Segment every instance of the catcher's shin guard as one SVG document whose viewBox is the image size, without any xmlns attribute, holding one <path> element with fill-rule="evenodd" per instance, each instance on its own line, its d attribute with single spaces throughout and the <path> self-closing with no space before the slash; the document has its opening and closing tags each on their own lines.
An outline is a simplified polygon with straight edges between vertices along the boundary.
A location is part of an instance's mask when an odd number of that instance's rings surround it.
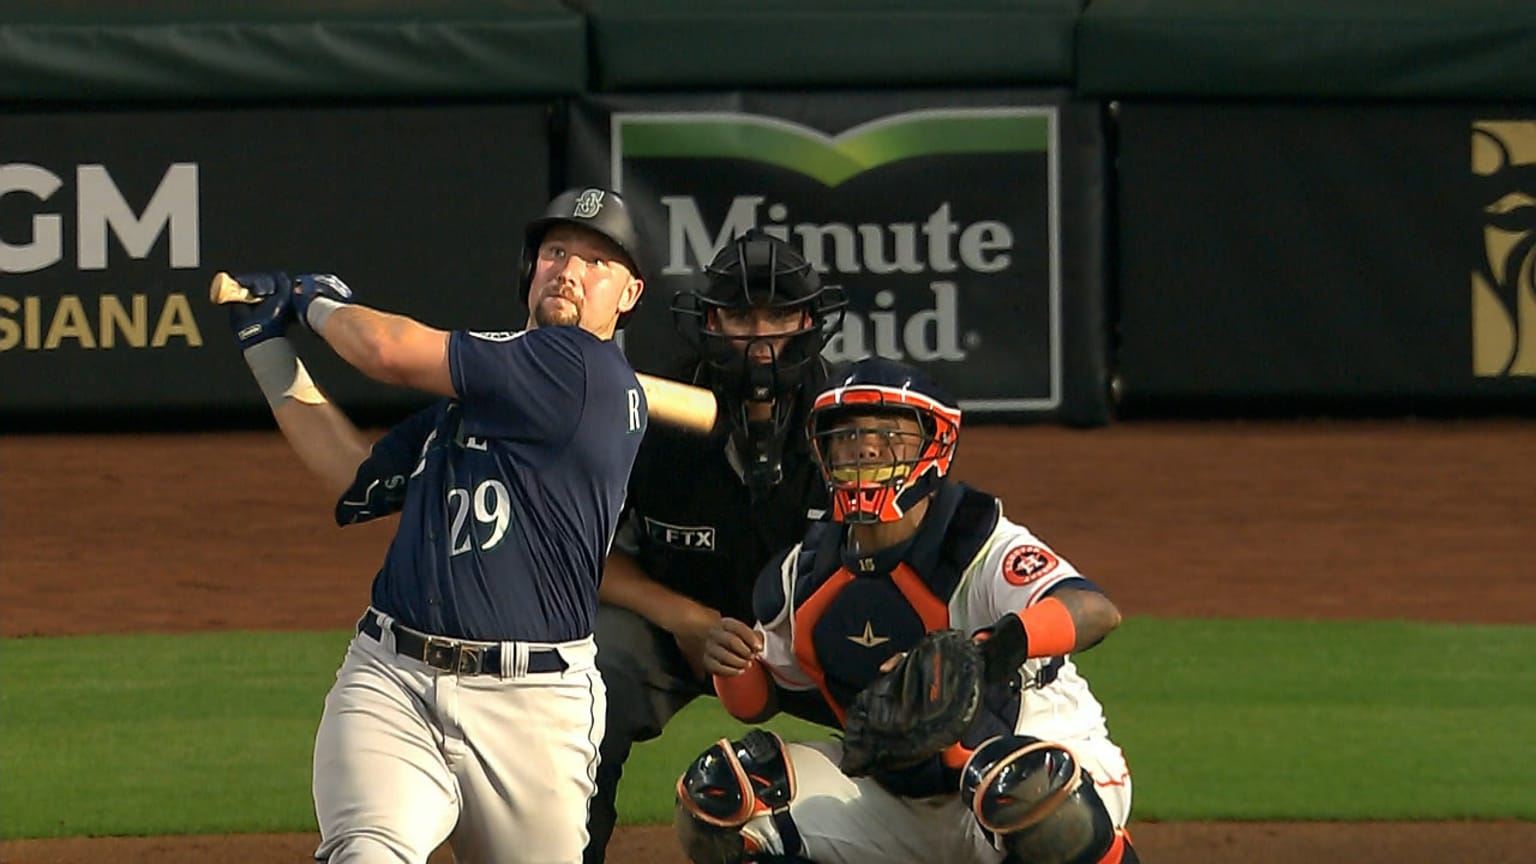
<svg viewBox="0 0 1536 864">
<path fill-rule="evenodd" d="M 1125 846 L 1123 833 L 1117 831 L 1089 776 L 1066 747 L 1028 736 L 1008 735 L 991 738 L 976 749 L 963 770 L 960 795 L 982 827 L 1001 836 L 1012 860 L 1043 864 L 1097 864 Z"/>
<path fill-rule="evenodd" d="M 695 864 L 731 864 L 758 859 L 739 832 L 746 823 L 757 816 L 770 815 L 787 855 L 792 857 L 801 852 L 801 839 L 788 810 L 794 795 L 794 767 L 785 754 L 783 741 L 776 734 L 763 730 L 752 730 L 738 742 L 722 739 L 698 757 L 676 782 L 678 805 L 674 823 L 680 841 Z"/>
</svg>

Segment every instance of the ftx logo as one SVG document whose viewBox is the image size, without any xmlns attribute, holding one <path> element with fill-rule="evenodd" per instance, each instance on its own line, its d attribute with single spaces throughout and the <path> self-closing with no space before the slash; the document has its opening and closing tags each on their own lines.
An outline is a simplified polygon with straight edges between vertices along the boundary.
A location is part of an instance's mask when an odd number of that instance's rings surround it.
<svg viewBox="0 0 1536 864">
<path fill-rule="evenodd" d="M 716 547 L 715 539 L 716 531 L 713 526 L 688 526 L 674 525 L 646 517 L 644 520 L 649 537 L 658 544 L 695 551 L 714 551 Z"/>
</svg>

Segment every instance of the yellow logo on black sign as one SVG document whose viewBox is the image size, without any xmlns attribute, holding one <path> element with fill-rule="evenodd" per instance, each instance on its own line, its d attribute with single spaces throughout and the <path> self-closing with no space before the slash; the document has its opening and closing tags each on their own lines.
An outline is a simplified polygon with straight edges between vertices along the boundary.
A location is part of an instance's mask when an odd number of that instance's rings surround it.
<svg viewBox="0 0 1536 864">
<path fill-rule="evenodd" d="M 1481 377 L 1536 376 L 1536 121 L 1489 121 L 1474 121 L 1471 136 L 1471 166 L 1473 174 L 1487 181 L 1488 194 L 1483 209 L 1483 259 L 1472 273 L 1472 335 L 1474 375 Z"/>
</svg>

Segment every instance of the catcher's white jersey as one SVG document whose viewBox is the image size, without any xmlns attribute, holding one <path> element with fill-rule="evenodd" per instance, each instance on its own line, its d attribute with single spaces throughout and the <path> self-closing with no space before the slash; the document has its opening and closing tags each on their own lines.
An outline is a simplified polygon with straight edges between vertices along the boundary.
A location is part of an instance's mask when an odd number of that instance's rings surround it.
<svg viewBox="0 0 1536 864">
<path fill-rule="evenodd" d="M 1070 563 L 1024 527 L 999 514 L 997 524 L 963 574 L 947 604 L 949 626 L 971 632 L 993 625 L 1007 612 L 1019 612 L 1042 599 L 1051 588 L 1067 580 L 1086 578 Z M 1107 735 L 1102 707 L 1069 657 L 1032 658 L 1021 667 L 1022 684 L 1020 713 L 1014 731 L 1049 740 L 1060 740 Z M 817 690 L 817 684 L 803 669 L 795 652 L 797 616 L 790 614 L 792 603 L 786 603 L 779 616 L 757 626 L 764 638 L 762 658 L 781 688 L 800 690 Z M 780 572 L 784 597 L 795 598 L 801 557 L 798 546 L 785 559 Z M 870 628 L 865 642 L 875 642 L 887 635 Z"/>
</svg>

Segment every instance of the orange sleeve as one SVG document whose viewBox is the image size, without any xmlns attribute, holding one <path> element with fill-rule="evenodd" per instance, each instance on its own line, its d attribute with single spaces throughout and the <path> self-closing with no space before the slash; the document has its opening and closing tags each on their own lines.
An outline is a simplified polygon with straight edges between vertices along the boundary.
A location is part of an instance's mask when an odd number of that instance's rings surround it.
<svg viewBox="0 0 1536 864">
<path fill-rule="evenodd" d="M 725 677 L 717 674 L 713 676 L 714 687 L 722 705 L 736 720 L 751 721 L 761 718 L 767 707 L 772 686 L 766 668 L 761 660 L 755 660 L 740 675 Z"/>
<path fill-rule="evenodd" d="M 1048 597 L 1018 613 L 1028 638 L 1028 657 L 1051 657 L 1069 654 L 1074 650 L 1077 637 L 1075 625 L 1070 612 L 1062 601 L 1054 597 Z"/>
</svg>

